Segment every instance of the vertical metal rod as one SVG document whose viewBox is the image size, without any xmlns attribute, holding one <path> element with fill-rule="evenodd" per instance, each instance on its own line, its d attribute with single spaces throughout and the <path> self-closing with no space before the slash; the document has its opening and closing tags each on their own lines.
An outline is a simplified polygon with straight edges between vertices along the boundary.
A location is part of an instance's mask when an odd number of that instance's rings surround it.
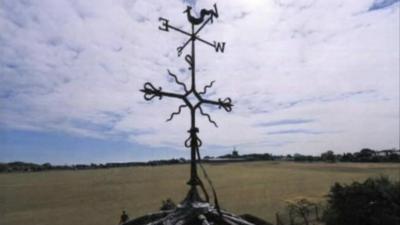
<svg viewBox="0 0 400 225">
<path fill-rule="evenodd" d="M 199 180 L 197 172 L 197 168 L 196 153 L 198 146 L 197 134 L 198 130 L 196 127 L 195 112 L 196 109 L 194 107 L 190 107 L 191 115 L 191 128 L 189 132 L 190 132 L 191 142 L 190 144 L 191 148 L 191 173 L 189 182 L 188 182 L 191 187 L 192 197 L 196 198 L 198 196 L 197 194 L 197 190 L 196 186 L 199 185 Z M 192 47 L 191 45 L 192 66 L 191 71 L 192 69 L 192 84 L 191 91 L 196 91 L 195 86 L 195 45 L 194 30 L 194 26 L 192 23 L 192 37 L 191 41 Z"/>
<path fill-rule="evenodd" d="M 195 37 L 194 24 L 192 24 L 192 31 L 191 33 L 192 37 L 191 35 L 192 44 L 191 42 L 192 46 L 191 50 L 192 60 L 192 86 L 191 90 L 194 91 L 196 91 L 195 84 Z"/>
</svg>

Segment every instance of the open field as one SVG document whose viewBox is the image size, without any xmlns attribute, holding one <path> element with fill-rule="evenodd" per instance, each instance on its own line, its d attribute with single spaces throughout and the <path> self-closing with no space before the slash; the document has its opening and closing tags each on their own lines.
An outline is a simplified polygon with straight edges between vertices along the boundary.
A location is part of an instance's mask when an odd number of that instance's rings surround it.
<svg viewBox="0 0 400 225">
<path fill-rule="evenodd" d="M 35 173 L 0 174 L 0 225 L 70 225 L 74 224 L 97 225 L 110 225 L 117 224 L 122 209 L 126 209 L 129 215 L 133 217 L 158 210 L 162 201 L 170 197 L 176 202 L 183 199 L 187 190 L 186 182 L 189 172 L 189 165 L 173 165 L 175 166 L 137 167 L 75 171 L 54 171 Z M 274 221 L 274 213 L 284 209 L 285 200 L 301 197 L 320 199 L 328 192 L 330 186 L 336 181 L 343 182 L 360 181 L 371 176 L 386 175 L 393 179 L 400 179 L 400 164 L 344 163 L 331 164 L 325 163 L 256 162 L 208 165 L 205 166 L 214 183 L 219 196 L 219 201 L 223 208 L 238 214 L 250 213 L 270 221 Z"/>
</svg>

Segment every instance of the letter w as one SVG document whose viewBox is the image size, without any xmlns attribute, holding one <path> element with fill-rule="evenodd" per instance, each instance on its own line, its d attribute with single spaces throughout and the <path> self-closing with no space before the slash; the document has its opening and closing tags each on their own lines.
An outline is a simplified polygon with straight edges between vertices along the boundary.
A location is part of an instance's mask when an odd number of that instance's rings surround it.
<svg viewBox="0 0 400 225">
<path fill-rule="evenodd" d="M 216 51 L 217 52 L 221 51 L 223 54 L 225 46 L 225 42 L 215 42 L 214 40 L 214 47 Z"/>
</svg>

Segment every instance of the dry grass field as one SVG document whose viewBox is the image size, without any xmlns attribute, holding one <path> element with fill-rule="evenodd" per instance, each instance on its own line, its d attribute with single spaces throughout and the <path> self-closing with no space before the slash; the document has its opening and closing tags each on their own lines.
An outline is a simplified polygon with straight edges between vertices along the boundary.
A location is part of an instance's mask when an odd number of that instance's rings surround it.
<svg viewBox="0 0 400 225">
<path fill-rule="evenodd" d="M 110 225 L 117 224 L 122 209 L 126 209 L 129 215 L 133 217 L 158 210 L 162 200 L 170 197 L 176 202 L 183 199 L 187 190 L 185 183 L 188 177 L 189 165 L 173 165 L 175 166 L 138 167 L 74 171 L 55 171 L 31 173 L 0 174 L 0 225 L 7 225 L 84 225 Z M 238 214 L 251 213 L 272 222 L 276 211 L 281 211 L 285 206 L 285 200 L 302 197 L 322 200 L 332 184 L 336 181 L 343 182 L 360 181 L 372 176 L 386 175 L 394 179 L 400 179 L 400 164 L 371 164 L 339 163 L 335 164 L 321 163 L 258 162 L 238 163 L 206 165 L 207 170 L 213 181 L 219 196 L 220 202 L 223 208 Z"/>
</svg>

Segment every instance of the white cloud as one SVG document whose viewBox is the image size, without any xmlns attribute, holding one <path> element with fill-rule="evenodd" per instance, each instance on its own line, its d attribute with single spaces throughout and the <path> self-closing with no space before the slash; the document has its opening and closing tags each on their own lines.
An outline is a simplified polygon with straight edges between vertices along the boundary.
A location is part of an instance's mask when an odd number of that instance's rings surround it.
<svg viewBox="0 0 400 225">
<path fill-rule="evenodd" d="M 317 153 L 329 148 L 339 151 L 354 151 L 362 147 L 385 148 L 399 146 L 399 17 L 399 3 L 378 10 L 368 11 L 373 3 L 367 1 L 279 0 L 273 1 L 218 1 L 219 18 L 201 32 L 201 37 L 209 40 L 226 41 L 226 52 L 222 55 L 206 45 L 197 44 L 198 85 L 201 87 L 216 79 L 209 98 L 231 96 L 235 105 L 233 112 L 228 114 L 222 110 L 214 110 L 210 113 L 219 126 L 217 130 L 203 117 L 199 118 L 200 135 L 208 146 L 240 146 L 239 151 L 254 152 L 291 153 L 297 151 Z M 165 90 L 179 91 L 179 87 L 168 81 L 167 68 L 178 75 L 180 79 L 189 82 L 187 67 L 183 57 L 177 58 L 176 48 L 187 39 L 178 33 L 171 31 L 167 33 L 158 30 L 160 16 L 169 19 L 171 24 L 188 29 L 185 15 L 180 13 L 186 8 L 184 2 L 136 1 L 11 1 L 3 0 L 0 9 L 0 95 L 0 118 L 3 126 L 19 129 L 32 129 L 46 131 L 61 131 L 74 135 L 107 138 L 121 137 L 151 147 L 164 146 L 181 149 L 190 121 L 186 111 L 169 123 L 164 122 L 181 103 L 173 98 L 145 102 L 139 90 L 145 82 L 149 81 Z M 294 124 L 283 127 L 264 127 L 256 125 L 266 122 L 301 118 L 312 119 L 314 123 Z M 310 130 L 321 134 L 295 132 L 278 135 L 267 134 L 289 129 Z M 213 1 L 197 1 L 195 10 L 212 7 Z"/>
</svg>

